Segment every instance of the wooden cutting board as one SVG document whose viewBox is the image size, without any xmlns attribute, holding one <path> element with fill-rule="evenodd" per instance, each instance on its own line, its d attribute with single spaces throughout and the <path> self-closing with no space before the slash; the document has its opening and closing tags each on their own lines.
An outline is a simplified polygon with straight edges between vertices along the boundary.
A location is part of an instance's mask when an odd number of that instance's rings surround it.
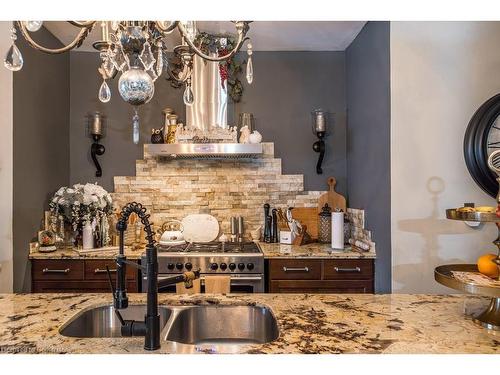
<svg viewBox="0 0 500 375">
<path fill-rule="evenodd" d="M 328 179 L 329 191 L 321 195 L 318 201 L 318 206 L 317 213 L 320 213 L 323 206 L 324 206 L 327 202 L 333 213 L 337 207 L 344 212 L 346 212 L 346 201 L 345 197 L 335 191 L 336 180 L 333 176 Z"/>
<path fill-rule="evenodd" d="M 291 213 L 293 218 L 294 219 L 307 226 L 307 232 L 311 237 L 312 239 L 316 240 L 318 237 L 318 229 L 319 219 L 318 212 L 316 208 L 304 208 L 298 207 L 292 209 Z"/>
</svg>

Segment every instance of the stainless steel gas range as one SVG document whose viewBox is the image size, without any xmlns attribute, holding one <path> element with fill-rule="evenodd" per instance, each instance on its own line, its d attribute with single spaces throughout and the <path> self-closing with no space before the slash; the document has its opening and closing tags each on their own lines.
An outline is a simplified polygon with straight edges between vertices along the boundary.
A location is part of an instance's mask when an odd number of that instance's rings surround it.
<svg viewBox="0 0 500 375">
<path fill-rule="evenodd" d="M 231 275 L 231 293 L 245 292 L 250 293 L 264 293 L 264 256 L 258 244 L 251 242 L 236 243 L 232 242 L 211 242 L 209 243 L 190 243 L 174 246 L 158 245 L 158 275 L 159 279 L 194 269 L 200 269 L 202 288 L 204 283 L 204 278 L 208 275 Z M 142 280 L 142 292 L 147 290 L 147 279 L 143 273 Z M 161 292 L 175 292 L 175 286 L 171 286 L 158 290 Z"/>
</svg>

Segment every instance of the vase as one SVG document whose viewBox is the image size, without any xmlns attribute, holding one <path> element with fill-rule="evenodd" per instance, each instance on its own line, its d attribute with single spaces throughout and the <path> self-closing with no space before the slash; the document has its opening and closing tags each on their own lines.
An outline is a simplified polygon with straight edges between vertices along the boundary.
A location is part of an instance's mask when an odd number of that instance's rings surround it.
<svg viewBox="0 0 500 375">
<path fill-rule="evenodd" d="M 88 222 L 83 226 L 82 235 L 83 249 L 93 249 L 94 247 L 94 243 L 93 230 L 92 226 L 90 222 Z"/>
<path fill-rule="evenodd" d="M 62 227 L 61 231 L 63 232 L 63 236 L 64 240 L 62 246 L 63 249 L 72 249 L 75 245 L 75 232 L 71 224 L 63 222 L 62 220 Z"/>
</svg>

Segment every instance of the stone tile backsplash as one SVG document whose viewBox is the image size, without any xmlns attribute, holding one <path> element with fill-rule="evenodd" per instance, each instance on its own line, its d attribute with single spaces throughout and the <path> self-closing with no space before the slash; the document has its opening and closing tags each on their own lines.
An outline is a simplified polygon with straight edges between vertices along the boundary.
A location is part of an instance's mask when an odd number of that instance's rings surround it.
<svg viewBox="0 0 500 375">
<path fill-rule="evenodd" d="M 274 158 L 274 143 L 263 143 L 263 155 L 254 159 L 229 159 L 215 160 L 211 159 L 169 160 L 148 155 L 148 145 L 145 145 L 144 159 L 136 161 L 136 177 L 115 177 L 113 198 L 117 208 L 131 201 L 136 201 L 145 205 L 152 216 L 152 221 L 158 226 L 170 219 L 181 219 L 191 213 L 209 213 L 218 219 L 222 232 L 229 233 L 229 220 L 231 216 L 244 216 L 246 235 L 248 236 L 249 231 L 263 224 L 263 204 L 267 202 L 273 207 L 317 207 L 319 195 L 324 191 L 304 191 L 303 175 L 282 175 L 281 159 Z"/>
</svg>

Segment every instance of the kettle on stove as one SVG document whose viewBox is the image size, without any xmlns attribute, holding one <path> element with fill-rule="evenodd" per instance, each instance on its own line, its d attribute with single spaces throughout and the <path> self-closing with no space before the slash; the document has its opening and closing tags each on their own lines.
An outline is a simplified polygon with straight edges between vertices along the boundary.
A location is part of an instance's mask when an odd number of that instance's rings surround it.
<svg viewBox="0 0 500 375">
<path fill-rule="evenodd" d="M 160 245 L 165 245 L 169 246 L 174 245 L 180 245 L 185 243 L 184 234 L 183 235 L 184 230 L 183 226 L 181 222 L 177 220 L 171 220 L 164 223 L 161 228 L 162 232 L 163 232 L 159 241 Z"/>
</svg>

